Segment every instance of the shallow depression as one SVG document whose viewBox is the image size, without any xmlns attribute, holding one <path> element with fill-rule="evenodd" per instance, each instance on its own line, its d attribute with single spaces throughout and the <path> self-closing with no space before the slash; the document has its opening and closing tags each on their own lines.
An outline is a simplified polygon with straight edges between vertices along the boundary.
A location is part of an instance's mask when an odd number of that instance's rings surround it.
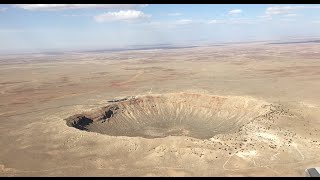
<svg viewBox="0 0 320 180">
<path fill-rule="evenodd" d="M 114 136 L 144 137 L 145 138 L 156 138 L 170 136 L 187 136 L 200 139 L 205 139 L 210 138 L 217 134 L 230 133 L 237 131 L 243 125 L 248 123 L 258 117 L 269 113 L 268 103 L 249 97 L 217 96 L 213 95 L 189 93 L 169 93 L 171 94 L 151 95 L 116 100 L 104 107 L 88 113 L 78 114 L 65 119 L 68 126 L 74 127 L 78 129 L 93 132 Z"/>
</svg>

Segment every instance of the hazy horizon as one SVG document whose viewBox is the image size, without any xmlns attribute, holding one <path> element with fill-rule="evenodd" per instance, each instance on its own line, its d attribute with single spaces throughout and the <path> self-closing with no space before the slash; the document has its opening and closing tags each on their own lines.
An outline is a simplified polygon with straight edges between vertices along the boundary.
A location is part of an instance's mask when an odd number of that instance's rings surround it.
<svg viewBox="0 0 320 180">
<path fill-rule="evenodd" d="M 169 44 L 173 46 L 185 46 L 204 45 L 228 42 L 243 42 L 277 40 L 286 40 L 290 37 L 311 37 L 320 35 L 320 5 L 298 5 L 228 4 L 211 4 L 207 5 L 195 4 L 183 4 L 179 5 L 163 4 L 152 4 L 148 5 L 138 4 L 30 4 L 8 5 L 0 4 L 0 16 L 2 20 L 0 24 L 0 37 L 2 41 L 0 45 L 0 53 L 18 53 L 52 51 L 65 51 L 107 49 L 127 48 L 134 46 L 154 46 L 158 44 Z"/>
</svg>

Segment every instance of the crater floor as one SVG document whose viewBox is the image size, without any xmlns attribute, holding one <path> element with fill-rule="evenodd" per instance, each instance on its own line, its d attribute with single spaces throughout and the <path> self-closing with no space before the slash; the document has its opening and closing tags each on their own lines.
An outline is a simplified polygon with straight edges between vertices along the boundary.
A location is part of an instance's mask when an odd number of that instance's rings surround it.
<svg viewBox="0 0 320 180">
<path fill-rule="evenodd" d="M 238 130 L 243 125 L 255 119 L 268 113 L 271 109 L 266 102 L 247 97 L 219 96 L 196 93 L 169 93 L 171 94 L 151 95 L 135 97 L 112 103 L 104 107 L 82 114 L 77 114 L 66 119 L 67 125 L 83 130 L 114 136 L 126 136 L 135 137 L 154 138 L 170 136 L 187 136 L 202 139 L 208 139 L 218 134 L 232 133 Z"/>
</svg>

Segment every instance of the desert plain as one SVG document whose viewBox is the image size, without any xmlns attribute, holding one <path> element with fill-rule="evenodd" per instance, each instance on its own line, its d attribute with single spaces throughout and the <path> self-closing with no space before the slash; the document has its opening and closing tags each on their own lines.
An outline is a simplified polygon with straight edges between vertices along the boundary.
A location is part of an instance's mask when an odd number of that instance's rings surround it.
<svg viewBox="0 0 320 180">
<path fill-rule="evenodd" d="M 113 51 L 20 54 L 0 55 L 0 176 L 305 176 L 305 168 L 320 166 L 320 43 L 299 43 L 277 44 L 262 42 L 184 48 Z"/>
</svg>

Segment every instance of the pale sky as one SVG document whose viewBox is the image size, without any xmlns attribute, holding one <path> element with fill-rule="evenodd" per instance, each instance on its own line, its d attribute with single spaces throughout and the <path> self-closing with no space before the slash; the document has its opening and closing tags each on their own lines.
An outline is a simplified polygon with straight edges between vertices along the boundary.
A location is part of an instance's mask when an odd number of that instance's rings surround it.
<svg viewBox="0 0 320 180">
<path fill-rule="evenodd" d="M 147 5 L 141 4 L 136 5 L 130 4 L 126 5 L 108 4 L 32 4 L 7 5 L 0 4 L 0 51 L 40 51 L 48 49 L 97 49 L 126 47 L 132 45 L 173 44 L 193 45 L 197 43 L 210 43 L 232 41 L 247 41 L 277 39 L 284 39 L 288 37 L 315 36 L 320 36 L 320 5 L 303 4 L 295 5 L 270 5 L 230 4 L 226 5 L 214 4 L 207 5 L 203 4 L 151 4 Z"/>
</svg>

